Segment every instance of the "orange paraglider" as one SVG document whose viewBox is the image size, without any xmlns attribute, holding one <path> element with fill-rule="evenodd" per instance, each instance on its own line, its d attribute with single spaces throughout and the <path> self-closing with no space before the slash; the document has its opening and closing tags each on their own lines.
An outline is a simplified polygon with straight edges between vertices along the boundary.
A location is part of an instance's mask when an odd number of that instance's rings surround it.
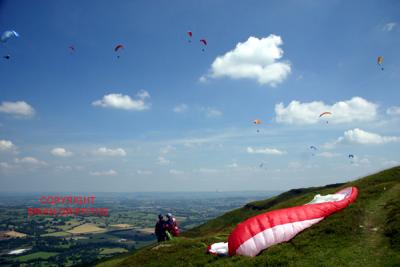
<svg viewBox="0 0 400 267">
<path fill-rule="evenodd" d="M 332 113 L 328 111 L 324 112 L 322 112 L 319 116 L 320 118 L 324 116 L 331 115 L 332 115 Z M 328 120 L 325 122 L 328 123 Z"/>
<path fill-rule="evenodd" d="M 253 124 L 258 125 L 262 124 L 262 121 L 259 119 L 255 119 L 253 122 Z M 259 129 L 257 129 L 257 132 L 259 132 Z"/>
</svg>

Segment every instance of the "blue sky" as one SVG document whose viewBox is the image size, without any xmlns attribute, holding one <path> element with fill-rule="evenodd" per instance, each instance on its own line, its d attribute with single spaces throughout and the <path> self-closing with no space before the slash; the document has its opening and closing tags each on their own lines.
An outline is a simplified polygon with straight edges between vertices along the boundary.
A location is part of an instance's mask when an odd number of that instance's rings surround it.
<svg viewBox="0 0 400 267">
<path fill-rule="evenodd" d="M 0 65 L 0 191 L 151 191 L 278 190 L 346 181 L 371 172 L 399 164 L 400 132 L 399 86 L 400 82 L 400 2 L 393 1 L 250 1 L 182 1 L 56 1 L 0 1 L 0 32 L 15 29 L 21 36 L 0 44 L 1 56 L 10 55 L 10 60 L 2 58 Z M 379 55 L 384 57 L 383 72 L 376 62 Z M 317 117 L 324 111 L 333 112 L 326 119 Z M 112 50 L 120 43 L 126 47 L 117 53 Z M 202 52 L 201 37 L 207 40 L 208 46 Z M 258 127 L 251 122 L 260 118 L 263 123 Z M 187 31 L 194 32 L 190 43 Z M 77 49 L 70 54 L 70 44 Z M 310 152 L 311 144 L 319 149 Z M 348 154 L 354 154 L 356 158 L 349 160 Z"/>
</svg>

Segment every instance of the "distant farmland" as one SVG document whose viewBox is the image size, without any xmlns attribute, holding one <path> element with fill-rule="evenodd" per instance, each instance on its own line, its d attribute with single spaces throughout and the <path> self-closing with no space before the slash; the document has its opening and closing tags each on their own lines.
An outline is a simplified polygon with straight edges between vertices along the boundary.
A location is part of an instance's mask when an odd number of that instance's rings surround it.
<svg viewBox="0 0 400 267">
<path fill-rule="evenodd" d="M 98 226 L 91 224 L 88 223 L 78 226 L 75 227 L 70 230 L 66 231 L 69 233 L 74 234 L 82 234 L 97 233 L 106 232 L 107 230 L 108 229 L 98 227 Z"/>
</svg>

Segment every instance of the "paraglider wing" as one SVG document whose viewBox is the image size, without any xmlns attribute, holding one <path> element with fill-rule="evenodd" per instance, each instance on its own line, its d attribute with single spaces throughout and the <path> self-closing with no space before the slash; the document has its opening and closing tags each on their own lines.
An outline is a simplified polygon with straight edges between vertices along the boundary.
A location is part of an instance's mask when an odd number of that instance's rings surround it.
<svg viewBox="0 0 400 267">
<path fill-rule="evenodd" d="M 75 50 L 75 46 L 71 45 L 68 47 L 71 53 L 75 52 L 76 48 Z"/>
<path fill-rule="evenodd" d="M 188 31 L 187 33 L 188 37 L 188 42 L 190 43 L 193 41 L 191 40 L 193 35 L 192 31 Z"/>
<path fill-rule="evenodd" d="M 207 47 L 208 44 L 206 39 L 200 39 L 200 41 L 203 45 L 202 51 L 204 52 L 205 50 L 204 46 L 205 47 Z"/>
<path fill-rule="evenodd" d="M 349 154 L 348 157 L 350 158 L 354 158 L 354 155 L 353 154 Z"/>
<path fill-rule="evenodd" d="M 382 65 L 383 61 L 383 56 L 378 56 L 377 60 L 377 64 L 380 65 Z"/>
<path fill-rule="evenodd" d="M 321 221 L 328 216 L 345 208 L 351 203 L 355 201 L 359 192 L 356 187 L 348 187 L 337 192 L 333 195 L 323 197 L 323 200 L 317 201 L 305 205 L 271 211 L 252 217 L 237 225 L 228 238 L 229 256 L 237 255 L 255 256 L 265 249 L 273 245 L 290 240 L 300 232 Z"/>
<path fill-rule="evenodd" d="M 319 116 L 319 118 L 324 117 L 322 116 L 332 115 L 332 113 L 327 111 L 326 112 L 322 112 Z M 326 123 L 328 123 L 328 120 L 326 120 Z"/>
<path fill-rule="evenodd" d="M 261 120 L 257 119 L 252 122 L 256 125 L 259 125 L 263 122 Z M 257 132 L 260 132 L 259 128 L 258 130 L 257 128 Z"/>
<path fill-rule="evenodd" d="M 8 60 L 12 57 L 10 55 L 7 55 L 3 56 L 3 58 Z"/>
<path fill-rule="evenodd" d="M 120 44 L 119 44 L 115 46 L 114 51 L 116 52 L 120 50 L 120 49 L 124 49 L 125 48 L 124 45 Z"/>
<path fill-rule="evenodd" d="M 123 44 L 119 44 L 115 46 L 114 50 L 116 53 L 122 49 L 126 48 L 125 47 Z M 117 55 L 117 58 L 120 58 L 120 55 Z"/>
<path fill-rule="evenodd" d="M 322 112 L 319 116 L 320 117 L 327 115 L 332 115 L 332 113 L 327 111 L 326 112 Z"/>
<path fill-rule="evenodd" d="M 219 242 L 208 246 L 207 251 L 207 253 L 214 255 L 223 256 L 228 256 L 228 243 L 226 242 Z"/>
<path fill-rule="evenodd" d="M 314 146 L 310 146 L 310 150 L 311 149 L 314 151 L 317 151 L 317 148 Z M 314 152 L 312 154 L 313 157 L 315 155 Z"/>
<path fill-rule="evenodd" d="M 381 67 L 381 70 L 385 70 L 384 69 L 382 66 L 383 60 L 383 56 L 378 56 L 377 60 L 377 64 Z"/>
<path fill-rule="evenodd" d="M 6 31 L 1 35 L 0 40 L 0 41 L 4 43 L 8 41 L 7 40 L 13 37 L 19 37 L 19 35 L 16 31 L 12 30 L 10 31 Z"/>
</svg>

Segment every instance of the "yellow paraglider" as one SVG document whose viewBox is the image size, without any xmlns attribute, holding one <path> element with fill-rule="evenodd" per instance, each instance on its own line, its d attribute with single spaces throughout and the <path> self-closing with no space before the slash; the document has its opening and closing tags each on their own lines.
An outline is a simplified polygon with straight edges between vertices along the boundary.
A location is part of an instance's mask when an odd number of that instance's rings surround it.
<svg viewBox="0 0 400 267">
<path fill-rule="evenodd" d="M 383 60 L 383 56 L 378 56 L 377 60 L 377 64 L 381 67 L 381 70 L 385 70 L 384 69 L 382 66 Z"/>
</svg>

